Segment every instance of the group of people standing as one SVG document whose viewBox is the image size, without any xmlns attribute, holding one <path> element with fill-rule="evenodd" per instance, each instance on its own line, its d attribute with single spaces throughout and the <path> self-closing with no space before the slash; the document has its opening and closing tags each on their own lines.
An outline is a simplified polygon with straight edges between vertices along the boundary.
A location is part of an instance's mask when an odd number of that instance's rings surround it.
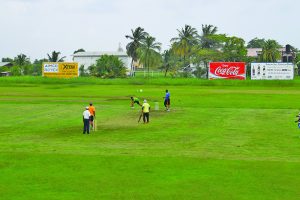
<svg viewBox="0 0 300 200">
<path fill-rule="evenodd" d="M 95 123 L 94 123 L 96 115 L 96 110 L 92 103 L 89 103 L 91 104 L 87 107 L 86 108 L 84 112 L 83 113 L 83 122 L 84 126 L 83 130 L 83 134 L 89 134 L 90 132 L 90 130 L 95 130 Z"/>
</svg>

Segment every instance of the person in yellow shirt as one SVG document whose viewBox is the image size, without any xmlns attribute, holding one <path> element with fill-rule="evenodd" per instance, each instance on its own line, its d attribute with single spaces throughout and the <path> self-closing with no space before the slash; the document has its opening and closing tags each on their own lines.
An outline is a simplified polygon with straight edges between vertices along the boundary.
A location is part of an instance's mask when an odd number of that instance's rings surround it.
<svg viewBox="0 0 300 200">
<path fill-rule="evenodd" d="M 90 113 L 91 117 L 90 115 L 90 125 L 93 131 L 94 129 L 94 120 L 96 116 L 96 112 L 95 108 L 91 102 L 89 108 L 90 109 L 88 109 Z"/>
<path fill-rule="evenodd" d="M 150 115 L 149 117 L 150 110 L 150 106 L 147 102 L 147 100 L 144 100 L 144 102 L 142 106 L 142 110 L 143 118 L 144 123 L 149 123 L 149 119 Z"/>
</svg>

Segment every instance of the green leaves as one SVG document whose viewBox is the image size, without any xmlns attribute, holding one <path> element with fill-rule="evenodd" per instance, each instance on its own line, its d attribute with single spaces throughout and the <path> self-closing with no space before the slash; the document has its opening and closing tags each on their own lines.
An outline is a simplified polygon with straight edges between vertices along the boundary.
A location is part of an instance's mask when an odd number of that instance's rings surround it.
<svg viewBox="0 0 300 200">
<path fill-rule="evenodd" d="M 242 38 L 234 37 L 227 37 L 223 50 L 225 61 L 234 61 L 232 62 L 239 61 L 244 61 L 246 57 L 247 53 L 247 50 L 245 46 L 245 42 Z"/>
<path fill-rule="evenodd" d="M 174 51 L 174 53 L 182 58 L 183 58 L 183 66 L 181 67 L 185 67 L 186 64 L 189 64 L 189 60 L 192 53 L 192 48 L 197 45 L 199 44 L 199 35 L 197 30 L 189 25 L 185 25 L 185 27 L 180 30 L 176 30 L 178 31 L 178 37 L 173 38 L 171 39 L 172 45 L 172 51 Z"/>
<path fill-rule="evenodd" d="M 148 69 L 148 74 L 150 69 L 151 68 L 157 67 L 160 65 L 161 61 L 161 56 L 159 52 L 161 49 L 161 43 L 158 42 L 157 43 L 155 38 L 148 35 L 142 43 L 141 46 L 137 49 L 137 53 L 139 60 L 140 63 L 143 64 L 144 68 Z"/>
<path fill-rule="evenodd" d="M 49 62 L 64 62 L 64 60 L 66 57 L 65 56 L 60 58 L 59 59 L 59 55 L 62 53 L 54 51 L 50 54 L 52 55 L 47 54 Z"/>
<path fill-rule="evenodd" d="M 134 61 L 138 61 L 137 49 L 139 48 L 147 36 L 149 35 L 143 28 L 139 27 L 134 30 L 133 29 L 131 30 L 132 34 L 133 35 L 127 35 L 125 36 L 126 38 L 131 40 L 132 41 L 128 43 L 126 47 L 127 53 L 128 55 L 132 57 Z"/>
<path fill-rule="evenodd" d="M 15 56 L 14 63 L 14 64 L 21 67 L 27 65 L 31 64 L 30 63 L 30 60 L 26 55 L 22 54 L 19 55 L 18 54 L 16 58 Z"/>
<path fill-rule="evenodd" d="M 259 61 L 262 62 L 276 62 L 281 59 L 281 52 L 280 54 L 279 48 L 281 47 L 277 41 L 273 40 L 267 40 L 264 45 L 262 49 L 262 52 L 260 56 L 259 57 Z"/>
<path fill-rule="evenodd" d="M 263 48 L 264 44 L 265 46 L 266 40 L 264 39 L 260 39 L 256 37 L 257 38 L 255 38 L 248 42 L 247 48 Z"/>
<path fill-rule="evenodd" d="M 126 76 L 126 68 L 125 68 L 123 63 L 117 56 L 109 55 L 103 55 L 99 60 L 98 58 L 96 65 L 89 67 L 89 70 L 91 75 L 103 78 L 111 78 L 122 77 Z"/>
</svg>

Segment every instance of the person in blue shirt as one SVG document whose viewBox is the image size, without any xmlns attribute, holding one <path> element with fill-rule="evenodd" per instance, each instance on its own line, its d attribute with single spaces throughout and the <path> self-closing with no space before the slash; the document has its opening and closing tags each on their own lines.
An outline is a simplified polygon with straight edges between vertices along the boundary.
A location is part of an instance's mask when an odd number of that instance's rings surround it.
<svg viewBox="0 0 300 200">
<path fill-rule="evenodd" d="M 164 106 L 166 107 L 166 111 L 170 111 L 170 93 L 167 89 L 166 92 L 166 94 L 164 98 L 165 99 L 164 102 Z"/>
</svg>

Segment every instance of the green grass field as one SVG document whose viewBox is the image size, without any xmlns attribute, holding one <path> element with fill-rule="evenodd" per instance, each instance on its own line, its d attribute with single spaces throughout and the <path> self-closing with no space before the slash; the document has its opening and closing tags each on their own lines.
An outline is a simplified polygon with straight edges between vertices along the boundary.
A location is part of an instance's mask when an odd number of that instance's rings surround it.
<svg viewBox="0 0 300 200">
<path fill-rule="evenodd" d="M 194 79 L 186 80 L 97 80 L 93 79 L 63 80 L 54 80 L 24 77 L 26 78 L 0 78 L 0 199 L 52 199 L 72 200 L 93 199 L 220 199 L 291 200 L 300 198 L 300 131 L 294 122 L 300 107 L 300 80 L 283 82 L 275 81 L 203 81 Z M 147 97 L 153 109 L 156 101 L 160 103 L 160 111 L 152 111 L 149 125 L 138 124 L 139 108 L 130 109 L 130 95 L 136 95 L 142 99 Z M 91 101 L 95 104 L 97 111 L 98 131 L 88 135 L 82 135 L 82 114 L 84 107 Z M 170 89 L 172 102 L 171 112 L 164 112 L 163 106 L 164 89 Z M 142 93 L 136 91 L 143 88 Z"/>
</svg>

